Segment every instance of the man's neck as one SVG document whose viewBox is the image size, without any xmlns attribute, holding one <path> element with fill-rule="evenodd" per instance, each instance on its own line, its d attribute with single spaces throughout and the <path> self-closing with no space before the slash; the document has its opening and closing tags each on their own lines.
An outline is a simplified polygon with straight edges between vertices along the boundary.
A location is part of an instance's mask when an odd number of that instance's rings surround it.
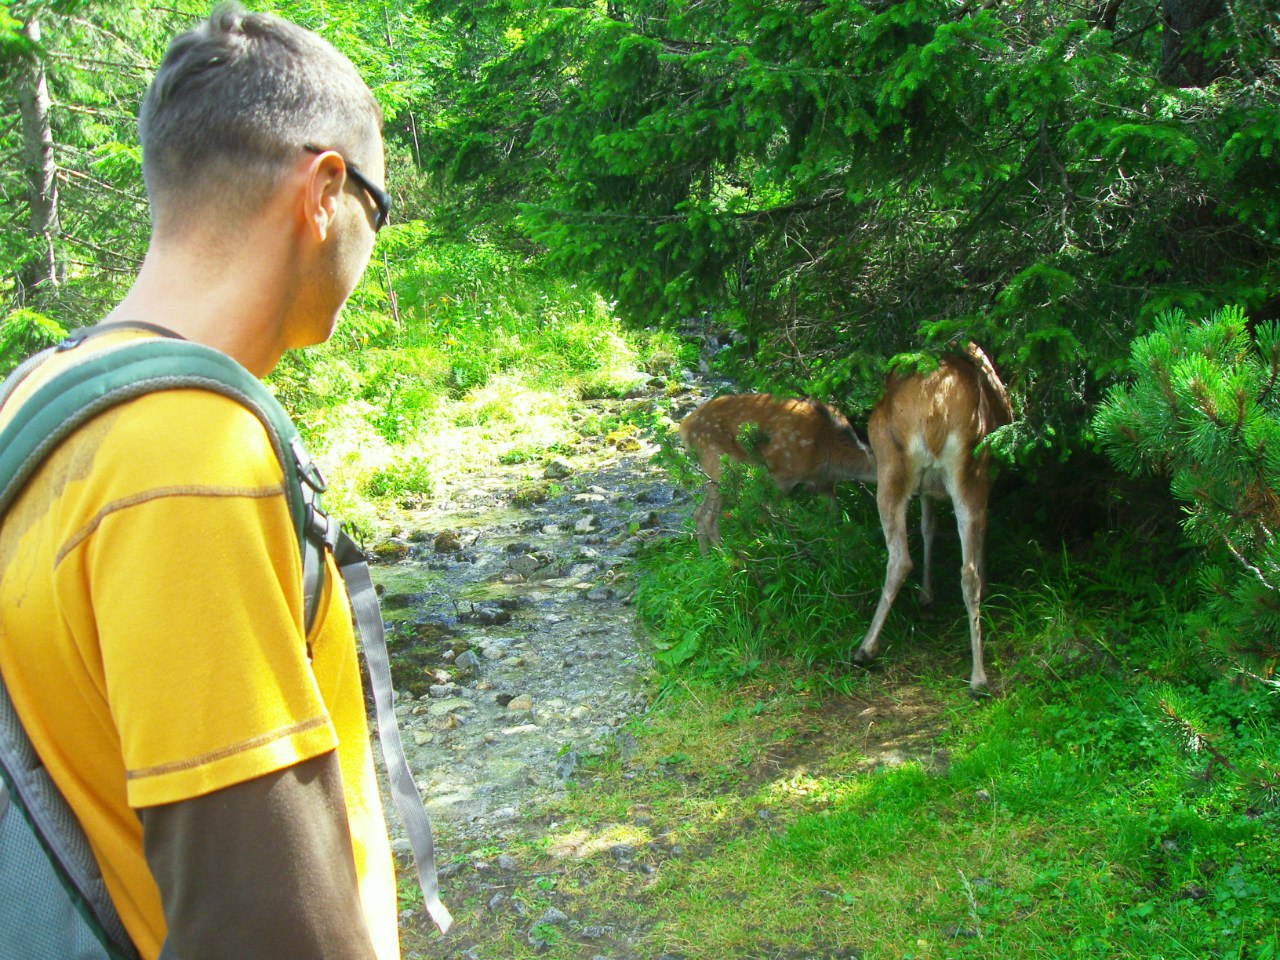
<svg viewBox="0 0 1280 960">
<path fill-rule="evenodd" d="M 141 321 L 162 326 L 186 338 L 221 351 L 261 378 L 272 370 L 287 346 L 287 280 L 270 267 L 274 259 L 262 256 L 232 255 L 220 257 L 195 252 L 192 245 L 153 245 L 131 289 L 104 321 Z"/>
</svg>

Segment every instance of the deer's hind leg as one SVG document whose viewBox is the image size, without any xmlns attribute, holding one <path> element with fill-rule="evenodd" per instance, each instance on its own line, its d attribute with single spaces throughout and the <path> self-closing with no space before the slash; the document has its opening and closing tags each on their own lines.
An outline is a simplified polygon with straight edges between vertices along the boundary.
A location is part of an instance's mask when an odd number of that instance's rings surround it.
<svg viewBox="0 0 1280 960">
<path fill-rule="evenodd" d="M 932 570 L 933 548 L 937 525 L 936 509 L 933 500 L 922 491 L 920 496 L 923 567 L 921 586 L 919 596 L 920 603 L 925 606 L 931 606 L 934 600 L 932 585 Z"/>
<path fill-rule="evenodd" d="M 971 643 L 972 665 L 970 685 L 971 693 L 978 696 L 987 692 L 988 682 L 985 672 L 981 627 L 981 600 L 984 584 L 984 555 L 990 480 L 986 463 L 974 462 L 967 467 L 962 484 L 950 485 L 962 549 L 961 583 L 968 616 Z"/>
<path fill-rule="evenodd" d="M 880 634 L 895 599 L 913 566 L 910 556 L 907 528 L 907 507 L 917 480 L 907 463 L 901 460 L 895 464 L 889 464 L 887 457 L 881 459 L 880 474 L 877 479 L 877 502 L 888 553 L 885 582 L 873 619 L 861 645 L 854 653 L 853 662 L 861 665 L 870 662 L 878 651 Z"/>
</svg>

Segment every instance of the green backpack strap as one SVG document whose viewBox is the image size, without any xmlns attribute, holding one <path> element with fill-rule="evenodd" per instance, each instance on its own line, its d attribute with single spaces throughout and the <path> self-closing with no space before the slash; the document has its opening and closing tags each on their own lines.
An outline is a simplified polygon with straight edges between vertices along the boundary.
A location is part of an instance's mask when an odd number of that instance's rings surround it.
<svg viewBox="0 0 1280 960">
<path fill-rule="evenodd" d="M 181 339 L 157 338 L 130 342 L 95 353 L 42 384 L 24 404 L 23 409 L 0 433 L 0 516 L 46 456 L 88 419 L 117 404 L 159 390 L 195 388 L 226 395 L 254 413 L 263 424 L 284 473 L 284 487 L 291 518 L 304 563 L 305 628 L 310 630 L 322 591 L 324 574 L 323 536 L 308 538 L 308 529 L 320 521 L 318 495 L 326 486 L 288 415 L 261 382 L 238 363 L 216 350 Z M 35 364 L 31 361 L 18 369 L 0 393 L 0 404 Z M 76 349 L 87 337 L 83 335 L 66 340 L 53 351 Z M 39 362 L 46 353 L 31 359 Z"/>
</svg>

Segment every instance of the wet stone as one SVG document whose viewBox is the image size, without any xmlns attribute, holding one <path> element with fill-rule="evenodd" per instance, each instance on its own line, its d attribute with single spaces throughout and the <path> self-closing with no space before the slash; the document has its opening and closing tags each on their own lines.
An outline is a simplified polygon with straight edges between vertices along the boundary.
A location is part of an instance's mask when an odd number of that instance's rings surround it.
<svg viewBox="0 0 1280 960">
<path fill-rule="evenodd" d="M 564 457 L 555 457 L 546 464 L 543 473 L 543 477 L 547 479 L 562 479 L 569 476 L 574 472 L 573 467 Z"/>
<path fill-rule="evenodd" d="M 459 536 L 455 531 L 449 530 L 444 530 L 435 537 L 431 547 L 436 554 L 455 553 L 461 550 L 461 544 Z"/>
</svg>

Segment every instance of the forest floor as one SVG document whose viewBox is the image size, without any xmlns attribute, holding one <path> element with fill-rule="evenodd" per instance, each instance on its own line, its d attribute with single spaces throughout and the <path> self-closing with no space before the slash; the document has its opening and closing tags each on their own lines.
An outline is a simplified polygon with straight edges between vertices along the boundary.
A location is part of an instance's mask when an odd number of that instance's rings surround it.
<svg viewBox="0 0 1280 960">
<path fill-rule="evenodd" d="M 457 919 L 452 932 L 440 937 L 422 912 L 415 883 L 401 880 L 402 934 L 406 957 L 483 958 L 542 956 L 596 960 L 652 960 L 717 956 L 733 942 L 733 956 L 832 959 L 864 955 L 845 929 L 821 929 L 844 894 L 825 890 L 795 915 L 796 937 L 756 929 L 742 875 L 701 903 L 718 881 L 703 871 L 738 844 L 757 844 L 781 828 L 788 794 L 800 799 L 824 775 L 905 765 L 944 773 L 948 757 L 936 746 L 944 715 L 940 698 L 907 675 L 885 676 L 859 696 L 809 695 L 750 681 L 724 693 L 697 692 L 673 712 L 651 703 L 660 686 L 630 602 L 636 583 L 634 556 L 652 538 L 688 535 L 693 499 L 654 458 L 659 447 L 641 431 L 616 429 L 591 436 L 551 462 L 480 468 L 446 500 L 388 516 L 375 570 L 388 620 L 402 737 L 436 831 L 443 898 Z M 583 424 L 670 423 L 703 399 L 695 391 L 654 389 L 638 398 L 589 402 Z M 675 911 L 741 927 L 702 945 L 667 922 Z M 412 873 L 394 812 L 387 809 L 402 878 Z M 963 917 L 957 917 L 951 935 L 963 935 Z"/>
</svg>

